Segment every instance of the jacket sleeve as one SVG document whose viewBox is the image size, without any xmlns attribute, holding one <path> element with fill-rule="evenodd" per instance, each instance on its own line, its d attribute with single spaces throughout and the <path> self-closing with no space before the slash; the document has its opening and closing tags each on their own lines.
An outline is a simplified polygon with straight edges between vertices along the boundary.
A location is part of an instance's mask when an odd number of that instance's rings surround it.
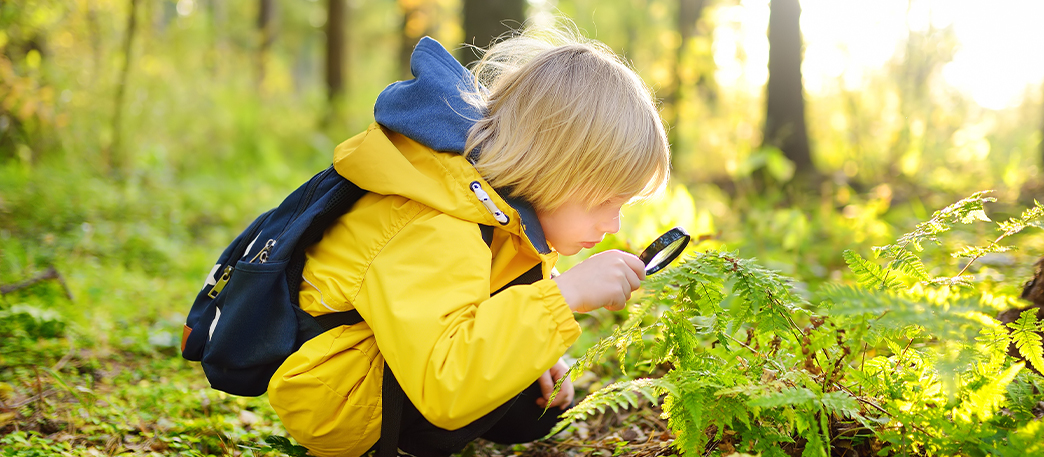
<svg viewBox="0 0 1044 457">
<path fill-rule="evenodd" d="M 580 329 L 554 280 L 542 280 L 530 285 L 514 286 L 490 298 L 490 250 L 482 240 L 477 225 L 437 212 L 423 212 L 394 235 L 369 266 L 354 304 L 373 331 L 380 349 L 406 394 L 430 422 L 444 429 L 457 429 L 481 417 L 515 396 L 553 365 L 580 334 Z"/>
</svg>

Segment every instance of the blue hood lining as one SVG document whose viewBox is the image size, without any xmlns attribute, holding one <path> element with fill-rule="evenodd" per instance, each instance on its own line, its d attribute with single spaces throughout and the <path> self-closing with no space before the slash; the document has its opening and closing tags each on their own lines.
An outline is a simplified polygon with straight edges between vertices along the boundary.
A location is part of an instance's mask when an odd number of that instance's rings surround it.
<svg viewBox="0 0 1044 457">
<path fill-rule="evenodd" d="M 414 49 L 411 58 L 411 69 L 414 79 L 396 82 L 386 87 L 377 98 L 373 109 L 376 122 L 389 129 L 437 151 L 463 153 L 469 130 L 484 114 L 480 109 L 464 100 L 462 90 L 484 90 L 469 71 L 460 64 L 440 43 L 429 37 L 423 37 Z M 505 201 L 519 213 L 524 233 L 541 254 L 551 253 L 535 211 L 529 203 L 521 199 L 505 197 Z M 496 189 L 497 193 L 503 197 L 511 194 L 509 189 Z"/>
</svg>

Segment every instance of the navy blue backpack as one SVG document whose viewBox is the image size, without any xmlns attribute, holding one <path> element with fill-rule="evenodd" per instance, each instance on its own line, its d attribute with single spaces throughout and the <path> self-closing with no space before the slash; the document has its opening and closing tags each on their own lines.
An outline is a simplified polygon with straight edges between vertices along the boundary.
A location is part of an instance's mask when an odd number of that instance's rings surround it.
<svg viewBox="0 0 1044 457">
<path fill-rule="evenodd" d="M 356 310 L 313 317 L 299 308 L 298 300 L 306 249 L 321 239 L 326 228 L 347 211 L 366 192 L 338 174 L 332 166 L 313 177 L 293 192 L 276 208 L 261 215 L 226 248 L 219 258 L 204 287 L 197 296 L 187 317 L 182 340 L 182 354 L 185 359 L 199 361 L 213 388 L 239 396 L 258 396 L 266 392 L 269 380 L 281 363 L 306 341 L 329 329 L 362 321 Z"/>
<path fill-rule="evenodd" d="M 182 354 L 185 359 L 199 361 L 213 388 L 239 396 L 259 396 L 266 392 L 271 377 L 288 356 L 299 349 L 304 342 L 330 329 L 361 322 L 362 318 L 356 310 L 312 316 L 299 307 L 299 295 L 306 250 L 320 240 L 326 229 L 353 206 L 367 192 L 339 175 L 331 165 L 294 191 L 276 208 L 261 215 L 224 250 L 193 303 L 183 331 Z M 406 396 L 387 364 L 384 370 L 382 393 L 384 406 L 379 457 L 395 456 Z M 479 224 L 480 231 L 487 246 L 492 243 L 493 227 Z M 534 278 L 524 275 L 511 284 L 539 279 L 539 264 Z"/>
</svg>

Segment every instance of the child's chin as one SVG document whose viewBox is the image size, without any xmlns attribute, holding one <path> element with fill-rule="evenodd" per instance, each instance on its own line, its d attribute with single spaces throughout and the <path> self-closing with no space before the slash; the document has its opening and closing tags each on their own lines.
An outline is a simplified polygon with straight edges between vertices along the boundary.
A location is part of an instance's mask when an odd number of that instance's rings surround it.
<svg viewBox="0 0 1044 457">
<path fill-rule="evenodd" d="M 559 250 L 559 254 L 566 256 L 570 256 L 578 254 L 583 248 L 578 246 L 577 247 L 573 247 L 566 250 Z"/>
</svg>

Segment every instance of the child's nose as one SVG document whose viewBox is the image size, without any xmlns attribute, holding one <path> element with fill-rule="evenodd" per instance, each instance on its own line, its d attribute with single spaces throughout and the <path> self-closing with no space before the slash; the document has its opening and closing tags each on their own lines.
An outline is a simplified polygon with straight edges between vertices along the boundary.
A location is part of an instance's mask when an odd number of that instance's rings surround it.
<svg viewBox="0 0 1044 457">
<path fill-rule="evenodd" d="M 616 233 L 621 229 L 620 217 L 618 214 L 617 216 L 608 220 L 603 220 L 598 228 L 601 232 L 611 234 Z"/>
</svg>

